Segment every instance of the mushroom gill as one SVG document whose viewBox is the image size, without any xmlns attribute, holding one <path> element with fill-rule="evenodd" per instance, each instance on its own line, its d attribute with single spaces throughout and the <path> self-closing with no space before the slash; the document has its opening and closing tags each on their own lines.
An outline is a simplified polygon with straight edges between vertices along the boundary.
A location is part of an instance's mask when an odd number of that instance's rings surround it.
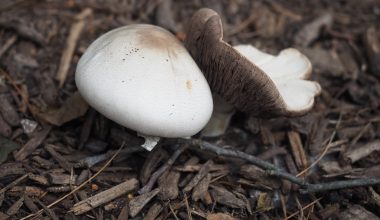
<svg viewBox="0 0 380 220">
<path fill-rule="evenodd" d="M 218 14 L 213 10 L 204 8 L 196 12 L 191 19 L 187 31 L 187 37 L 185 40 L 185 46 L 189 51 L 191 55 L 205 75 L 212 91 L 220 96 L 241 111 L 246 112 L 254 116 L 265 118 L 280 116 L 296 116 L 304 114 L 313 106 L 314 100 L 314 96 L 319 93 L 320 89 L 315 89 L 311 91 L 311 100 L 306 100 L 301 96 L 297 96 L 298 88 L 309 89 L 310 85 L 306 85 L 315 82 L 304 81 L 308 83 L 295 84 L 289 80 L 285 81 L 280 77 L 276 82 L 275 74 L 282 76 L 287 75 L 286 70 L 283 75 L 281 72 L 284 67 L 283 63 L 278 62 L 278 68 L 274 68 L 271 75 L 250 59 L 250 53 L 244 53 L 244 50 L 235 49 L 230 45 L 223 41 L 223 32 L 221 20 Z M 272 61 L 267 69 L 273 68 L 274 61 L 283 61 L 274 59 L 267 54 L 264 58 Z M 252 52 L 249 48 L 247 52 Z M 305 104 L 306 101 L 310 102 Z"/>
</svg>

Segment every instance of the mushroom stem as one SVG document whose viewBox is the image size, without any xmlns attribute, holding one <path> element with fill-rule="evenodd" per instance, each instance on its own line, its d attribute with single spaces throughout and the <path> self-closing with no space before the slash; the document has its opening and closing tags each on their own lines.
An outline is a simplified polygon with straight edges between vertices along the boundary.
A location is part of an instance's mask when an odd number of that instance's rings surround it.
<svg viewBox="0 0 380 220">
<path fill-rule="evenodd" d="M 207 137 L 214 137 L 219 136 L 224 134 L 228 127 L 230 122 L 231 118 L 235 112 L 235 108 L 218 95 L 217 94 L 213 94 L 213 99 L 214 107 L 213 112 L 211 118 L 205 127 L 202 131 L 202 136 Z"/>
<path fill-rule="evenodd" d="M 140 146 L 142 147 L 149 151 L 150 151 L 156 146 L 160 139 L 160 137 L 151 136 L 145 135 L 138 133 L 138 136 L 143 137 L 145 140 L 144 144 Z"/>
</svg>

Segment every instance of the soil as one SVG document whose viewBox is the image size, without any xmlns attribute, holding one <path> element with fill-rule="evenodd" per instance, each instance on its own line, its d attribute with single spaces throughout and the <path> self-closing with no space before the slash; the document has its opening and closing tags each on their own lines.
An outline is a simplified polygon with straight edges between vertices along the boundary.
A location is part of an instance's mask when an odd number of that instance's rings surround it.
<svg viewBox="0 0 380 220">
<path fill-rule="evenodd" d="M 92 0 L 49 1 L 45 0 L 3 0 L 0 9 L 0 219 L 221 219 L 379 219 L 380 213 L 380 107 L 380 0 L 345 0 L 329 1 L 213 0 L 174 1 L 166 0 L 114 0 L 110 1 Z M 233 45 L 248 44 L 275 55 L 287 47 L 297 48 L 309 58 L 313 66 L 312 80 L 319 82 L 323 90 L 311 111 L 303 117 L 264 119 L 254 118 L 240 111 L 235 114 L 225 134 L 215 138 L 202 138 L 199 134 L 189 141 L 165 140 L 150 153 L 139 146 L 144 142 L 136 133 L 109 120 L 89 107 L 77 91 L 74 80 L 75 69 L 79 59 L 91 42 L 107 31 L 125 25 L 141 23 L 155 24 L 168 29 L 182 41 L 185 37 L 186 24 L 193 13 L 204 6 L 219 12 L 223 22 L 224 40 Z M 275 165 L 277 170 L 297 177 L 296 182 L 272 173 L 268 169 L 257 164 L 250 155 Z M 311 191 L 307 184 L 332 183 L 333 187 Z M 361 183 L 352 186 L 353 180 Z"/>
</svg>

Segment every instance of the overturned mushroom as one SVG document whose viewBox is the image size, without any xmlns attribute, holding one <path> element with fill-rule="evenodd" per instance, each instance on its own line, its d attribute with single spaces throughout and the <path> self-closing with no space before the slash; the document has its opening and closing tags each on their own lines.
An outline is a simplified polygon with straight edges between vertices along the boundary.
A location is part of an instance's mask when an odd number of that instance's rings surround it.
<svg viewBox="0 0 380 220">
<path fill-rule="evenodd" d="M 211 92 L 206 80 L 196 64 L 182 44 L 169 32 L 159 27 L 150 25 L 129 25 L 111 31 L 101 36 L 90 45 L 79 61 L 76 71 L 76 82 L 78 89 L 85 100 L 95 109 L 110 119 L 126 127 L 136 131 L 146 139 L 145 148 L 151 150 L 156 144 L 160 137 L 189 137 L 199 132 L 209 120 L 213 108 Z"/>
<path fill-rule="evenodd" d="M 205 75 L 208 81 L 212 91 L 220 95 L 221 97 L 241 111 L 246 112 L 254 116 L 266 118 L 280 116 L 299 116 L 304 114 L 313 107 L 314 97 L 320 93 L 321 89 L 318 83 L 304 80 L 311 72 L 311 65 L 307 58 L 294 49 L 288 49 L 283 51 L 277 57 L 261 52 L 250 46 L 238 46 L 234 48 L 222 40 L 223 34 L 221 20 L 218 14 L 214 11 L 210 9 L 200 9 L 191 19 L 187 32 L 187 37 L 184 44 Z"/>
</svg>

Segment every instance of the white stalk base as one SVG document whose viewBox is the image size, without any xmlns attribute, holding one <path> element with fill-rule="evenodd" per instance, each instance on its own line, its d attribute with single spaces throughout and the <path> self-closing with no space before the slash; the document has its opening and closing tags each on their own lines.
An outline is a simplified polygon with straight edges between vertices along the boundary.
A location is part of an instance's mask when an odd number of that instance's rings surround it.
<svg viewBox="0 0 380 220">
<path fill-rule="evenodd" d="M 140 136 L 144 138 L 145 140 L 144 144 L 140 146 L 142 147 L 149 151 L 150 151 L 156 146 L 160 139 L 160 137 L 151 136 L 147 136 L 142 134 L 138 134 L 138 136 Z"/>
</svg>

